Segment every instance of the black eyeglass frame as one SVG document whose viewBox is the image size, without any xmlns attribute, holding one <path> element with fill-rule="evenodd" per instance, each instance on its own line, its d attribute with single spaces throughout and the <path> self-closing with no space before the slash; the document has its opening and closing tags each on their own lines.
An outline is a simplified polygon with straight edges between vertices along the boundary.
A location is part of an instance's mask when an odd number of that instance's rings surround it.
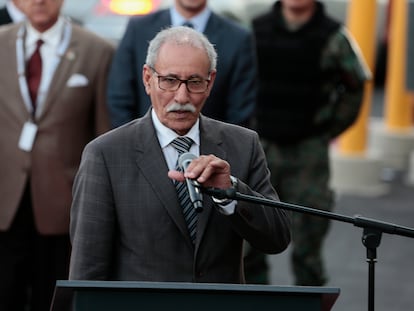
<svg viewBox="0 0 414 311">
<path fill-rule="evenodd" d="M 174 76 L 162 75 L 160 75 L 152 66 L 148 66 L 156 75 L 158 79 L 158 86 L 161 90 L 169 92 L 174 92 L 178 90 L 184 82 L 186 89 L 189 93 L 200 94 L 205 92 L 208 88 L 209 84 L 211 80 L 210 78 L 207 79 L 198 77 L 196 78 L 184 79 L 180 79 Z M 203 82 L 207 82 L 204 89 L 203 90 L 195 91 L 190 89 L 189 86 L 188 82 L 192 82 L 191 81 Z M 180 81 L 174 89 L 161 87 L 162 79 L 166 79 L 176 81 Z"/>
</svg>

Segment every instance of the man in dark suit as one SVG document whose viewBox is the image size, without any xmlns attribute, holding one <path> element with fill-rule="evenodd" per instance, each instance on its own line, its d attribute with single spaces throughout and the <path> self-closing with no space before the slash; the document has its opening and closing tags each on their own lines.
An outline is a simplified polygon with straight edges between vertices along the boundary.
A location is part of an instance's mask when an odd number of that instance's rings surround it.
<svg viewBox="0 0 414 311">
<path fill-rule="evenodd" d="M 0 25 L 2 25 L 12 23 L 16 23 L 24 20 L 25 16 L 23 12 L 22 13 L 21 2 L 20 0 L 8 0 L 5 6 L 1 8 L 0 9 Z"/>
<path fill-rule="evenodd" d="M 179 200 L 188 191 L 182 188 L 177 192 L 173 180 L 184 182 L 184 175 L 174 169 L 179 153 L 176 141 L 187 140 L 189 151 L 196 157 L 187 168 L 185 176 L 198 181 L 202 186 L 226 189 L 233 186 L 243 193 L 277 200 L 277 195 L 271 184 L 264 153 L 256 133 L 252 130 L 211 119 L 200 114 L 216 78 L 216 53 L 213 46 L 204 35 L 188 27 L 178 26 L 161 31 L 150 43 L 143 73 L 143 82 L 146 92 L 150 96 L 152 107 L 144 116 L 99 137 L 85 147 L 79 171 L 74 183 L 70 230 L 72 245 L 72 251 L 69 278 L 75 280 L 115 280 L 238 283 L 244 283 L 243 266 L 243 242 L 247 241 L 265 253 L 277 253 L 283 251 L 290 241 L 289 218 L 284 210 L 243 202 L 220 200 L 204 195 L 202 199 L 203 211 L 195 214 L 192 205 L 187 212 L 194 217 L 186 224 L 187 214 Z"/>
<path fill-rule="evenodd" d="M 171 8 L 162 10 L 146 16 L 132 18 L 120 43 L 113 61 L 109 78 L 108 91 L 108 101 L 113 127 L 118 126 L 138 117 L 143 116 L 150 106 L 150 101 L 141 82 L 142 78 L 142 67 L 145 62 L 145 55 L 148 43 L 158 31 L 169 26 L 175 26 L 190 22 L 194 29 L 204 33 L 215 46 L 218 53 L 218 73 L 212 93 L 203 109 L 203 114 L 216 119 L 240 125 L 247 126 L 255 107 L 256 89 L 256 58 L 253 38 L 250 32 L 233 22 L 212 12 L 207 5 L 207 0 L 175 0 Z"/>
<path fill-rule="evenodd" d="M 0 198 L 0 310 L 48 310 L 53 292 L 56 279 L 67 278 L 70 246 L 68 233 L 72 183 L 79 164 L 82 150 L 87 142 L 110 128 L 105 94 L 107 75 L 114 47 L 96 36 L 65 20 L 59 13 L 63 0 L 24 0 L 24 8 L 28 21 L 22 23 L 7 25 L 0 28 L 0 60 L 2 69 L 0 73 Z"/>
</svg>

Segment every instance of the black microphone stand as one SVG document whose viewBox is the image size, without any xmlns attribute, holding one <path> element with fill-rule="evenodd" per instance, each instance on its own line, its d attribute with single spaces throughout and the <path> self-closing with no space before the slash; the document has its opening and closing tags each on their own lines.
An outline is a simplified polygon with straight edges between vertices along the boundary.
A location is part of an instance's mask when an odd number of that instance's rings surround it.
<svg viewBox="0 0 414 311">
<path fill-rule="evenodd" d="M 375 264 L 377 260 L 377 249 L 380 244 L 382 233 L 394 234 L 402 236 L 414 238 L 414 229 L 394 224 L 363 217 L 359 215 L 352 217 L 317 209 L 294 204 L 287 203 L 270 199 L 243 194 L 238 192 L 232 188 L 227 189 L 207 188 L 200 187 L 202 192 L 220 199 L 229 199 L 254 203 L 283 209 L 312 215 L 326 218 L 334 220 L 353 224 L 354 226 L 363 228 L 362 242 L 367 251 L 367 261 L 369 265 L 368 282 L 368 311 L 374 311 L 375 293 Z"/>
</svg>

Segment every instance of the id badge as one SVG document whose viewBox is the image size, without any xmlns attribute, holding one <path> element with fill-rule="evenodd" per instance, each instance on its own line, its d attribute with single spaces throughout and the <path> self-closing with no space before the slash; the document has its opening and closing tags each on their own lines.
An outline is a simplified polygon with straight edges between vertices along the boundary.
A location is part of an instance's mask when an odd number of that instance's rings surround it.
<svg viewBox="0 0 414 311">
<path fill-rule="evenodd" d="M 37 125 L 30 121 L 27 121 L 24 125 L 22 129 L 22 130 L 18 144 L 19 148 L 24 151 L 30 152 L 32 149 L 36 136 L 37 131 L 38 129 Z"/>
</svg>

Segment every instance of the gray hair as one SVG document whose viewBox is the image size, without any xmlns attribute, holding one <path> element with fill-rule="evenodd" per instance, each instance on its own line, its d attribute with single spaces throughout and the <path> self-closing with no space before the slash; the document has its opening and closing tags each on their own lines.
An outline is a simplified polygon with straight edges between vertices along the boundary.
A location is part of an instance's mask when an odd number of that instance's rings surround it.
<svg viewBox="0 0 414 311">
<path fill-rule="evenodd" d="M 146 64 L 151 67 L 154 68 L 158 57 L 159 51 L 162 45 L 166 43 L 174 43 L 178 45 L 187 45 L 204 50 L 209 58 L 210 66 L 210 71 L 215 70 L 217 62 L 217 55 L 216 51 L 214 47 L 210 42 L 205 35 L 189 27 L 183 26 L 178 26 L 174 27 L 170 27 L 162 30 L 150 41 L 147 53 Z"/>
</svg>

